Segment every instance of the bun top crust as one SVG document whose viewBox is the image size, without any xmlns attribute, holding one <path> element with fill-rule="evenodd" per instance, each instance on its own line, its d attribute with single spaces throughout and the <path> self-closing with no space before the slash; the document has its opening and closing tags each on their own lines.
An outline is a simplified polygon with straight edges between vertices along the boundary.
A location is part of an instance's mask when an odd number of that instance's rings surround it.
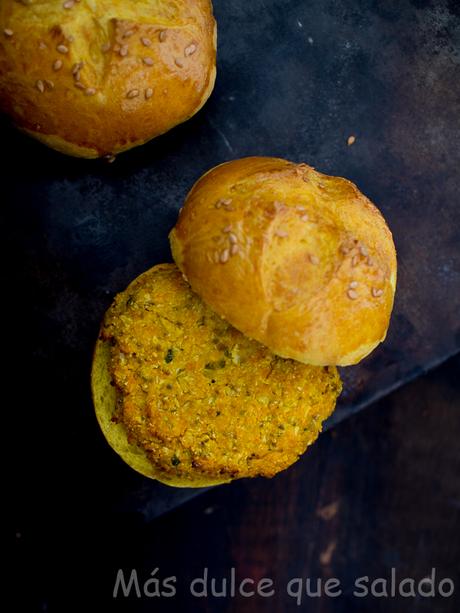
<svg viewBox="0 0 460 613">
<path fill-rule="evenodd" d="M 394 300 L 397 266 L 395 249 L 391 233 L 377 208 L 349 180 L 323 175 L 305 164 L 295 164 L 281 159 L 254 157 L 225 163 L 204 175 L 189 193 L 176 225 L 170 235 L 173 257 L 195 291 L 217 312 L 243 333 L 263 343 L 278 355 L 317 365 L 348 365 L 357 363 L 385 339 Z"/>
<path fill-rule="evenodd" d="M 184 121 L 198 111 L 210 95 L 215 81 L 216 29 L 210 0 L 2 0 L 0 6 L 0 105 L 2 110 L 12 116 L 18 126 L 48 145 L 68 154 L 86 157 L 96 157 L 115 154 L 145 142 Z"/>
</svg>

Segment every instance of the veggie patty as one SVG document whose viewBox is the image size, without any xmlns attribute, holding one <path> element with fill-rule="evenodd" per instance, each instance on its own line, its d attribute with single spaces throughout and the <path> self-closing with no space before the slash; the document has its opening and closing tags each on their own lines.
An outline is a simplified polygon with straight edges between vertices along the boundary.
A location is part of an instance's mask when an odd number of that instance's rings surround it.
<svg viewBox="0 0 460 613">
<path fill-rule="evenodd" d="M 124 426 L 129 443 L 143 452 L 163 480 L 193 484 L 197 476 L 210 482 L 261 475 L 270 477 L 292 464 L 318 436 L 323 420 L 331 414 L 342 387 L 336 368 L 309 366 L 293 360 L 277 357 L 261 344 L 246 337 L 217 315 L 193 292 L 174 264 L 161 264 L 141 275 L 123 292 L 119 294 L 105 316 L 100 338 L 110 349 L 108 367 L 116 393 L 112 421 Z"/>
</svg>

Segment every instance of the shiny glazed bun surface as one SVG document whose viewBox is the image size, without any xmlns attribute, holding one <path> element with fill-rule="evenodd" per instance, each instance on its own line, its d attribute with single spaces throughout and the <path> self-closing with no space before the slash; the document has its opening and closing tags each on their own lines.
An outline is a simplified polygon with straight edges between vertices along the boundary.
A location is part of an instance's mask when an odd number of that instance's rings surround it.
<svg viewBox="0 0 460 613">
<path fill-rule="evenodd" d="M 194 115 L 204 104 L 212 91 L 215 79 L 216 29 L 210 0 L 0 0 L 0 109 L 12 117 L 18 127 L 49 146 L 67 154 L 90 158 L 113 155 L 143 143 L 165 132 Z"/>
<path fill-rule="evenodd" d="M 191 190 L 170 237 L 173 257 L 193 288 L 208 305 L 244 334 L 263 343 L 278 355 L 317 365 L 348 365 L 357 363 L 368 354 L 385 338 L 393 305 L 396 282 L 396 253 L 391 233 L 378 209 L 349 180 L 323 175 L 305 164 L 295 164 L 281 159 L 254 157 L 225 163 L 205 174 Z"/>
</svg>

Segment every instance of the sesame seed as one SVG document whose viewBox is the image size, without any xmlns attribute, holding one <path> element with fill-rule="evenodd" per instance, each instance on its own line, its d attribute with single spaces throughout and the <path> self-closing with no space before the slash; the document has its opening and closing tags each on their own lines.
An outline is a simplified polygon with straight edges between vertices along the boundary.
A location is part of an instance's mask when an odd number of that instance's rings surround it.
<svg viewBox="0 0 460 613">
<path fill-rule="evenodd" d="M 184 51 L 184 55 L 187 57 L 192 55 L 196 52 L 197 48 L 197 45 L 194 43 L 192 43 L 186 47 Z"/>
<path fill-rule="evenodd" d="M 161 30 L 159 33 L 159 38 L 160 42 L 164 42 L 165 41 L 167 37 L 167 33 L 166 30 Z"/>
<path fill-rule="evenodd" d="M 116 160 L 116 156 L 112 154 L 106 154 L 108 155 L 104 156 L 104 159 L 107 163 L 111 164 Z"/>
<path fill-rule="evenodd" d="M 357 281 L 352 281 L 351 283 L 350 281 L 349 287 L 352 289 L 354 289 L 358 287 L 359 286 L 359 282 Z"/>
<path fill-rule="evenodd" d="M 288 237 L 289 235 L 285 230 L 279 229 L 275 231 L 275 234 L 277 237 L 284 238 Z"/>
<path fill-rule="evenodd" d="M 129 30 L 127 31 L 123 34 L 124 39 L 125 38 L 128 38 L 132 36 L 134 33 L 134 31 L 133 30 Z"/>
<path fill-rule="evenodd" d="M 44 83 L 50 90 L 53 90 L 55 86 L 53 81 L 49 80 L 45 80 Z"/>
<path fill-rule="evenodd" d="M 360 260 L 360 259 L 358 255 L 354 255 L 352 259 L 352 267 L 356 267 L 359 264 Z"/>
<path fill-rule="evenodd" d="M 228 233 L 232 231 L 232 226 L 230 225 L 228 225 L 224 227 L 223 230 L 224 233 Z"/>
<path fill-rule="evenodd" d="M 127 94 L 127 98 L 129 99 L 131 99 L 135 98 L 139 96 L 139 90 L 137 89 L 132 89 L 134 90 L 130 90 Z"/>
<path fill-rule="evenodd" d="M 374 263 L 373 259 L 369 256 L 367 257 L 365 262 L 367 266 L 372 267 Z"/>
<path fill-rule="evenodd" d="M 129 51 L 129 49 L 128 45 L 123 45 L 120 49 L 119 51 L 119 55 L 123 57 L 127 56 Z"/>
<path fill-rule="evenodd" d="M 301 219 L 301 221 L 305 222 L 309 220 L 309 219 L 308 215 L 304 214 L 306 215 L 302 215 L 300 219 Z"/>
<path fill-rule="evenodd" d="M 360 252 L 364 257 L 368 256 L 368 249 L 363 245 L 361 245 L 360 248 Z"/>
<path fill-rule="evenodd" d="M 63 64 L 62 60 L 58 59 L 53 64 L 53 70 L 56 71 L 60 70 L 62 68 Z"/>
<path fill-rule="evenodd" d="M 152 40 L 146 37 L 142 37 L 141 40 L 142 44 L 147 47 L 150 47 L 152 44 Z"/>
<path fill-rule="evenodd" d="M 354 300 L 358 298 L 358 294 L 355 290 L 351 289 L 348 289 L 347 294 L 348 298 L 352 300 Z"/>
<path fill-rule="evenodd" d="M 83 68 L 84 64 L 85 63 L 81 61 L 73 65 L 72 69 L 72 73 L 74 76 L 78 74 L 81 69 Z"/>
<path fill-rule="evenodd" d="M 176 66 L 180 67 L 181 69 L 184 65 L 184 64 L 182 60 L 178 58 L 176 58 L 175 61 Z"/>
<path fill-rule="evenodd" d="M 352 135 L 348 137 L 347 142 L 348 146 L 350 146 L 354 144 L 356 140 L 356 137 Z"/>
<path fill-rule="evenodd" d="M 145 97 L 148 101 L 148 99 L 152 98 L 153 94 L 153 89 L 151 88 L 147 88 L 145 91 Z"/>
<path fill-rule="evenodd" d="M 229 249 L 225 249 L 221 252 L 220 257 L 220 261 L 221 263 L 225 263 L 228 261 L 230 252 L 229 253 Z"/>
<path fill-rule="evenodd" d="M 45 42 L 41 41 L 39 43 L 39 49 L 47 49 L 47 46 Z"/>
<path fill-rule="evenodd" d="M 66 54 L 70 51 L 69 50 L 68 47 L 62 44 L 59 44 L 56 48 L 56 49 L 59 53 Z"/>
<path fill-rule="evenodd" d="M 237 236 L 233 233 L 229 233 L 228 237 L 231 244 L 236 244 L 238 241 Z"/>
<path fill-rule="evenodd" d="M 101 49 L 103 53 L 107 53 L 111 48 L 111 43 L 107 42 L 101 46 Z"/>
<path fill-rule="evenodd" d="M 37 80 L 36 85 L 36 87 L 40 93 L 44 93 L 45 89 L 45 86 L 43 81 L 41 80 Z"/>
<path fill-rule="evenodd" d="M 91 87 L 85 89 L 85 94 L 88 96 L 92 96 L 96 94 L 96 89 Z"/>
<path fill-rule="evenodd" d="M 230 252 L 232 256 L 237 254 L 239 251 L 239 246 L 236 244 L 232 244 L 230 251 Z"/>
<path fill-rule="evenodd" d="M 153 66 L 154 62 L 152 58 L 150 57 L 144 57 L 143 60 L 144 64 L 145 64 L 149 66 Z"/>
<path fill-rule="evenodd" d="M 75 0 L 66 0 L 66 2 L 64 2 L 63 7 L 65 9 L 69 9 L 73 8 L 75 4 Z"/>
<path fill-rule="evenodd" d="M 318 257 L 314 255 L 310 255 L 309 258 L 310 262 L 314 265 L 318 265 L 319 263 L 319 259 Z"/>
<path fill-rule="evenodd" d="M 215 208 L 220 209 L 222 206 L 226 208 L 232 203 L 232 200 L 230 199 L 219 199 L 215 204 Z"/>
<path fill-rule="evenodd" d="M 9 29 L 10 28 L 5 28 L 3 31 L 5 36 L 8 37 L 12 37 L 14 34 L 13 30 Z"/>
<path fill-rule="evenodd" d="M 383 295 L 383 291 L 382 289 L 372 288 L 371 292 L 373 297 L 379 297 Z"/>
<path fill-rule="evenodd" d="M 82 90 L 85 90 L 86 88 L 82 83 L 77 81 L 77 82 L 74 83 L 74 86 Z"/>
<path fill-rule="evenodd" d="M 296 205 L 296 210 L 300 211 L 302 211 L 300 212 L 305 211 L 305 207 L 303 206 L 298 205 L 297 207 Z"/>
<path fill-rule="evenodd" d="M 74 36 L 72 35 L 68 35 L 66 38 L 67 41 L 69 42 L 73 42 L 74 40 Z"/>
</svg>

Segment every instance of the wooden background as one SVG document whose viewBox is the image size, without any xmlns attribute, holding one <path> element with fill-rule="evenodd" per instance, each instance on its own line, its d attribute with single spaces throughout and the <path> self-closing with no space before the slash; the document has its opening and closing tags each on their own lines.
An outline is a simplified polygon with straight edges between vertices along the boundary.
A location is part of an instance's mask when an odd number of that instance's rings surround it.
<svg viewBox="0 0 460 613">
<path fill-rule="evenodd" d="M 132 613 L 158 611 L 244 613 L 302 611 L 327 613 L 374 612 L 455 613 L 460 610 L 460 464 L 458 448 L 460 437 L 460 355 L 433 372 L 403 388 L 324 435 L 294 468 L 270 480 L 241 481 L 212 490 L 152 523 L 143 523 L 138 516 L 120 515 L 115 519 L 105 518 L 82 504 L 76 509 L 47 509 L 44 514 L 28 513 L 16 526 L 16 601 L 20 611 L 49 611 L 59 613 L 76 610 L 128 611 Z M 398 577 L 424 578 L 435 566 L 439 578 L 451 577 L 457 588 L 452 598 L 357 599 L 351 596 L 353 581 L 362 576 L 390 578 L 391 567 L 395 567 Z M 228 576 L 233 566 L 239 578 L 273 578 L 277 592 L 273 597 L 192 599 L 187 588 L 191 580 L 202 573 L 205 566 L 216 579 Z M 137 569 L 139 578 L 145 581 L 157 566 L 161 577 L 177 575 L 178 594 L 173 599 L 112 599 L 117 569 Z M 294 577 L 339 578 L 344 594 L 337 598 L 306 598 L 299 609 L 282 588 Z"/>
<path fill-rule="evenodd" d="M 345 594 L 337 599 L 308 600 L 299 609 L 315 612 L 460 612 L 460 495 L 458 445 L 460 430 L 459 357 L 351 418 L 353 412 L 457 352 L 460 347 L 460 52 L 460 0 L 213 0 L 219 25 L 218 80 L 210 102 L 191 121 L 109 165 L 66 158 L 17 133 L 1 118 L 3 144 L 1 208 L 4 301 L 3 337 L 10 372 L 3 374 L 5 412 L 15 423 L 4 427 L 4 438 L 15 445 L 4 472 L 14 474 L 14 493 L 5 492 L 5 507 L 14 509 L 14 519 L 8 524 L 14 552 L 7 560 L 16 577 L 5 585 L 13 588 L 15 608 L 20 611 L 127 611 L 131 613 L 157 611 L 298 611 L 282 589 L 292 577 L 339 578 Z M 127 468 L 107 446 L 96 425 L 89 388 L 91 356 L 101 317 L 115 294 L 151 265 L 170 259 L 167 237 L 188 189 L 201 174 L 221 161 L 253 154 L 275 155 L 311 164 L 323 172 L 350 177 L 382 209 L 396 238 L 400 280 L 388 340 L 367 360 L 346 372 L 346 389 L 331 423 L 336 424 L 296 466 L 271 481 L 255 480 L 217 488 L 150 523 L 145 521 L 181 501 L 186 494 L 153 484 Z M 400 575 L 419 579 L 436 567 L 440 576 L 456 579 L 456 592 L 451 599 L 385 600 L 351 598 L 353 580 L 361 576 L 386 577 L 394 566 Z M 184 587 L 207 566 L 218 579 L 235 567 L 239 577 L 272 577 L 278 590 L 273 598 L 190 600 Z M 136 568 L 144 581 L 158 565 L 162 576 L 176 575 L 181 588 L 174 600 L 112 600 L 116 570 Z M 346 144 L 350 134 L 357 138 L 352 147 Z"/>
</svg>

